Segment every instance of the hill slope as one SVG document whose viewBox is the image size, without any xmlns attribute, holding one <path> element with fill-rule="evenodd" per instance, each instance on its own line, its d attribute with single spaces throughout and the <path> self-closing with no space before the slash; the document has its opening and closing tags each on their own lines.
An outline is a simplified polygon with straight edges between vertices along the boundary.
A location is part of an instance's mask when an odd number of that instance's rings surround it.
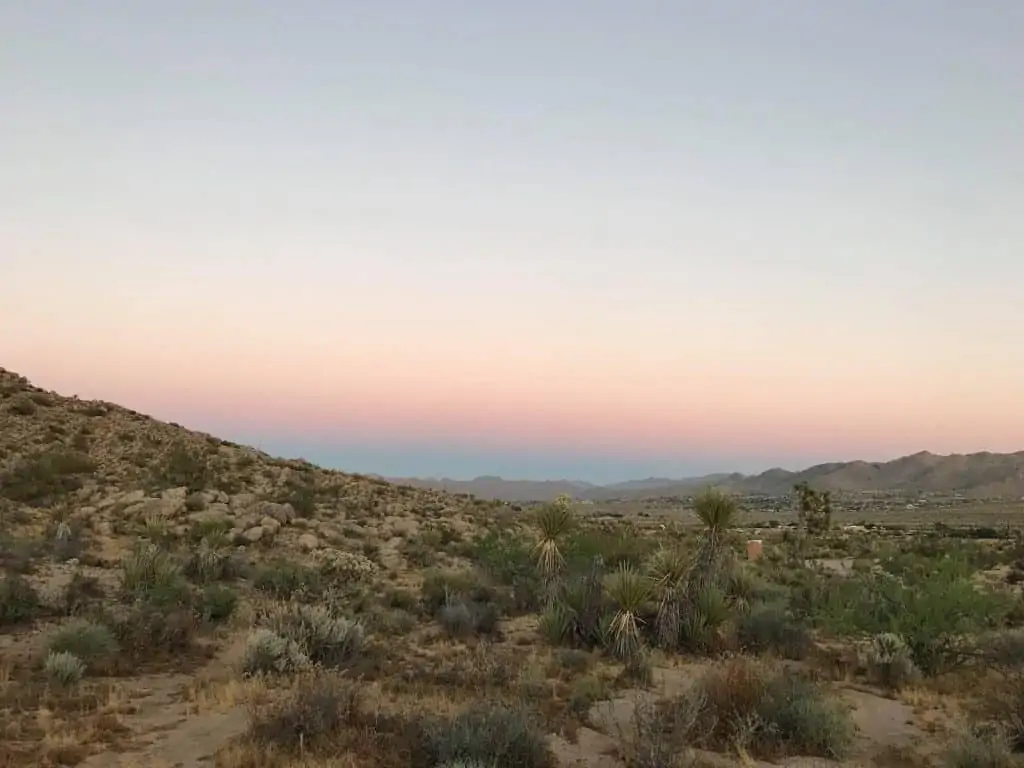
<svg viewBox="0 0 1024 768">
<path fill-rule="evenodd" d="M 400 562 L 401 537 L 415 531 L 427 519 L 443 519 L 449 525 L 469 527 L 474 510 L 494 507 L 492 503 L 452 495 L 441 491 L 397 485 L 375 478 L 322 469 L 304 461 L 277 459 L 262 452 L 152 418 L 110 403 L 67 397 L 35 387 L 25 378 L 0 367 L 0 513 L 30 510 L 61 510 L 99 534 L 96 541 L 130 543 L 131 537 L 118 537 L 115 530 L 157 519 L 182 531 L 205 520 L 227 523 L 231 538 L 240 543 L 273 542 L 274 547 L 309 552 L 329 545 L 359 550 L 369 538 L 378 544 L 384 562 Z M 110 550 L 105 554 L 115 561 L 119 553 Z"/>
</svg>

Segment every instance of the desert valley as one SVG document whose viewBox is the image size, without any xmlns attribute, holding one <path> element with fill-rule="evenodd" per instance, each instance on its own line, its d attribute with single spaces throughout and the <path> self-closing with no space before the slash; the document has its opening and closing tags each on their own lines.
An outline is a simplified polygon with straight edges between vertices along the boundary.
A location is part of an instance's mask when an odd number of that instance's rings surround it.
<svg viewBox="0 0 1024 768">
<path fill-rule="evenodd" d="M 1020 455 L 941 458 L 925 454 L 881 466 L 853 464 L 799 473 L 780 486 L 731 475 L 681 489 L 654 487 L 504 502 L 319 468 L 303 461 L 280 459 L 105 402 L 65 397 L 0 369 L 0 766 L 336 766 L 660 768 L 703 765 L 1011 766 L 1024 742 L 1024 533 L 1021 529 Z M 861 477 L 864 488 L 828 481 L 829 477 Z"/>
</svg>

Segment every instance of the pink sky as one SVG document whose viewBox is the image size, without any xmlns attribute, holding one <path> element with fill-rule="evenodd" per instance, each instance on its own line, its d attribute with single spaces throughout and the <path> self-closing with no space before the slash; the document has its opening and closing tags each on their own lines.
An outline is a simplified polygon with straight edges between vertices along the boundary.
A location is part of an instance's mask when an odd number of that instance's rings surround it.
<svg viewBox="0 0 1024 768">
<path fill-rule="evenodd" d="M 1024 141 L 1024 30 L 1017 7 L 908 3 L 671 4 L 485 3 L 344 5 L 304 0 L 239 16 L 197 2 L 117 4 L 0 4 L 0 92 L 5 95 L 0 161 L 0 363 L 60 391 L 111 400 L 191 426 L 297 451 L 321 445 L 323 459 L 371 472 L 393 447 L 390 472 L 581 474 L 599 477 L 861 458 L 884 459 L 911 452 L 1013 451 L 1024 447 Z"/>
</svg>

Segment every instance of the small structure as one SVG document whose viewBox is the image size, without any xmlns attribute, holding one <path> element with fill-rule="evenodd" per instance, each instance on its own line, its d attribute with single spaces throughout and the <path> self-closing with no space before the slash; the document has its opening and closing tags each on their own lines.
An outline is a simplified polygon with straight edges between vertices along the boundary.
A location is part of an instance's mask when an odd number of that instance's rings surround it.
<svg viewBox="0 0 1024 768">
<path fill-rule="evenodd" d="M 762 540 L 759 539 L 755 540 L 747 540 L 747 557 L 749 561 L 756 561 L 762 556 L 763 550 L 763 544 Z"/>
</svg>

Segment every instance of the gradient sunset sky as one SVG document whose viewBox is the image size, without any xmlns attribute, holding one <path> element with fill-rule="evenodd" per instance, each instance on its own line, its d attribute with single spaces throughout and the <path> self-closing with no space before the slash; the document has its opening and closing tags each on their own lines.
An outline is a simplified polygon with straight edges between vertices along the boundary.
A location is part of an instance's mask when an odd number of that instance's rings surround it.
<svg viewBox="0 0 1024 768">
<path fill-rule="evenodd" d="M 860 458 L 883 460 L 907 453 L 1024 449 L 1024 3 L 1019 1 L 603 0 L 299 2 L 7 0 L 0 7 L 0 364 L 62 393 L 111 400 L 184 425 L 344 469 L 387 474 L 616 480 Z"/>
</svg>

